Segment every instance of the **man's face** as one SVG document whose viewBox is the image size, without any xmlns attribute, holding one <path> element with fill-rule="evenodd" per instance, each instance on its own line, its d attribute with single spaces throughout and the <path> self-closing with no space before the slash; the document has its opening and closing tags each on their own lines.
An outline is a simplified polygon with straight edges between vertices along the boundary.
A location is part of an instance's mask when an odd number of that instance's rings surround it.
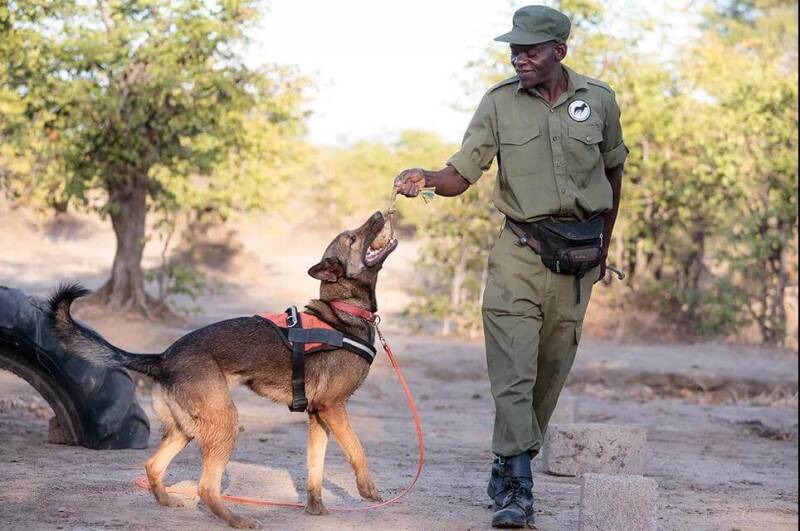
<svg viewBox="0 0 800 531">
<path fill-rule="evenodd" d="M 531 88 L 541 84 L 553 74 L 566 54 L 566 44 L 550 41 L 532 45 L 511 45 L 511 61 L 524 88 Z"/>
</svg>

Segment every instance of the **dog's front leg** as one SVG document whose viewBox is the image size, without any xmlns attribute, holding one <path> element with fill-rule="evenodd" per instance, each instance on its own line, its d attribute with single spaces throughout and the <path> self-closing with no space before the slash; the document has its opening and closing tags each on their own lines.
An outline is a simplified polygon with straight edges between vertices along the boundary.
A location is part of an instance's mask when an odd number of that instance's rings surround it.
<svg viewBox="0 0 800 531">
<path fill-rule="evenodd" d="M 372 479 L 367 463 L 365 452 L 352 426 L 344 403 L 340 403 L 320 411 L 321 418 L 330 428 L 352 467 L 355 473 L 358 489 L 361 496 L 368 500 L 383 501 Z"/>
<path fill-rule="evenodd" d="M 305 512 L 312 515 L 324 515 L 329 513 L 322 503 L 322 486 L 324 463 L 328 439 L 328 428 L 317 412 L 309 412 L 307 459 L 308 476 L 307 483 L 307 500 Z"/>
</svg>

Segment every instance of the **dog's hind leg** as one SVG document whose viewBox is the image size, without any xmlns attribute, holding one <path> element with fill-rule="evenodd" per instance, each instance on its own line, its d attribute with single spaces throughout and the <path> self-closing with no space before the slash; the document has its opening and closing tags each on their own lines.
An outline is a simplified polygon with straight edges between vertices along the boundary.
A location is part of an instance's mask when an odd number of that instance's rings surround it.
<svg viewBox="0 0 800 531">
<path fill-rule="evenodd" d="M 145 466 L 149 483 L 152 491 L 157 501 L 162 505 L 172 507 L 183 507 L 183 501 L 167 493 L 163 483 L 163 479 L 167 468 L 174 457 L 187 446 L 191 439 L 176 426 L 175 426 L 164 433 L 162 440 L 153 456 L 147 461 Z"/>
<path fill-rule="evenodd" d="M 328 428 L 316 412 L 308 412 L 309 419 L 308 434 L 307 457 L 308 478 L 307 483 L 307 500 L 305 512 L 312 515 L 320 515 L 329 514 L 323 504 L 321 494 L 325 456 L 328 440 Z"/>
<path fill-rule="evenodd" d="M 154 496 L 161 505 L 173 507 L 183 506 L 183 502 L 179 499 L 168 494 L 164 486 L 163 481 L 167 468 L 174 457 L 191 441 L 191 437 L 187 435 L 179 425 L 169 404 L 170 399 L 160 387 L 155 387 L 153 394 L 153 406 L 162 423 L 164 433 L 161 442 L 155 452 L 146 463 L 145 467 L 149 483 Z"/>
<path fill-rule="evenodd" d="M 212 385 L 204 389 L 202 416 L 195 419 L 195 430 L 203 461 L 203 468 L 198 490 L 198 494 L 206 506 L 217 516 L 222 519 L 231 527 L 256 529 L 262 527 L 258 521 L 234 514 L 224 503 L 221 496 L 221 483 L 224 470 L 234 449 L 238 432 L 238 412 L 228 393 L 227 385 L 223 381 L 225 397 L 220 394 L 224 391 Z"/>
<path fill-rule="evenodd" d="M 382 501 L 381 497 L 372 479 L 367 463 L 365 452 L 356 434 L 351 425 L 345 403 L 338 403 L 319 411 L 321 418 L 329 427 L 346 456 L 355 473 L 357 485 L 360 495 L 367 500 Z"/>
</svg>

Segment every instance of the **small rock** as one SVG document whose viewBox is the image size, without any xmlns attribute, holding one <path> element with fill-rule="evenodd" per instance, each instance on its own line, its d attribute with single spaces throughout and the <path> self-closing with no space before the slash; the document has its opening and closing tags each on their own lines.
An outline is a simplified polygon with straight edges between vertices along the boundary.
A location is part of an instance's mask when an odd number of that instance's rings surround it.
<svg viewBox="0 0 800 531">
<path fill-rule="evenodd" d="M 542 453 L 543 463 L 546 471 L 551 474 L 567 476 L 580 476 L 585 473 L 628 474 L 644 475 L 646 471 L 646 430 L 643 428 L 605 424 L 579 423 L 575 424 L 551 424 L 546 433 Z"/>
</svg>

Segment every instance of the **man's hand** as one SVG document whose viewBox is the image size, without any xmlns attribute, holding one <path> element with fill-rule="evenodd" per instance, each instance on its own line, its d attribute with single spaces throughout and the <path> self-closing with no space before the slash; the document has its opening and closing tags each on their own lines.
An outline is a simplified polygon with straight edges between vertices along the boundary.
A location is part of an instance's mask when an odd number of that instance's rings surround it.
<svg viewBox="0 0 800 531">
<path fill-rule="evenodd" d="M 394 187 L 397 189 L 398 193 L 408 197 L 413 197 L 417 196 L 422 188 L 426 186 L 426 179 L 422 169 L 420 168 L 411 168 L 403 171 L 394 179 Z"/>
</svg>

